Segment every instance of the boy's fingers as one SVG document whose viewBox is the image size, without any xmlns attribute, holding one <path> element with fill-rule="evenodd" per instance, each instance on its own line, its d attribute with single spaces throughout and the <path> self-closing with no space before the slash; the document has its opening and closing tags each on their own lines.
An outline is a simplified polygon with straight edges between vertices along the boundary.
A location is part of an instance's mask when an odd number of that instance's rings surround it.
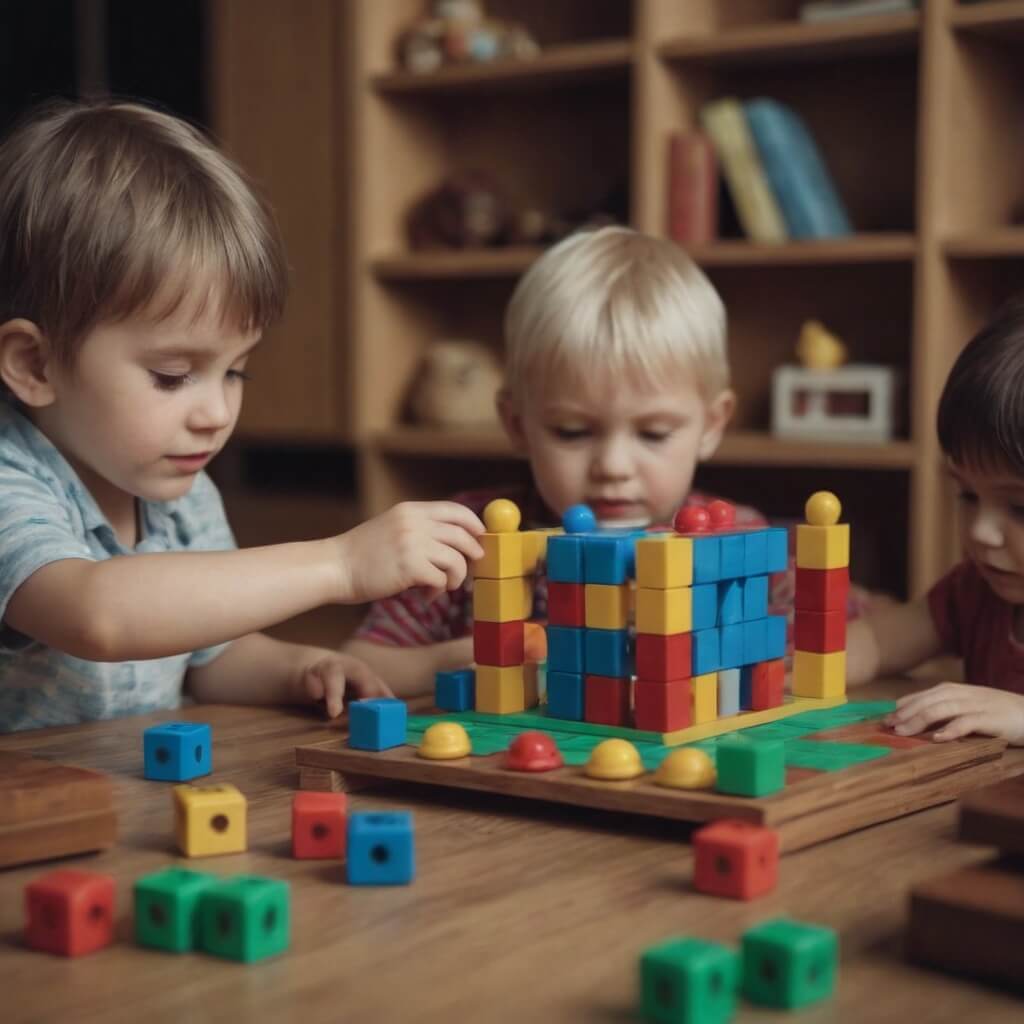
<svg viewBox="0 0 1024 1024">
<path fill-rule="evenodd" d="M 456 502 L 444 501 L 423 503 L 425 513 L 435 519 L 459 525 L 475 536 L 485 532 L 485 527 L 481 519 L 466 506 Z"/>
<path fill-rule="evenodd" d="M 455 550 L 439 542 L 435 542 L 426 554 L 433 566 L 444 574 L 446 590 L 456 590 L 465 579 L 468 571 L 466 560 Z"/>
<path fill-rule="evenodd" d="M 916 710 L 913 714 L 901 717 L 894 728 L 897 733 L 913 734 L 929 728 L 938 722 L 948 722 L 956 717 L 969 711 L 969 707 L 962 698 L 939 698 Z"/>
<path fill-rule="evenodd" d="M 982 732 L 994 735 L 991 730 L 993 723 L 988 720 L 988 716 L 981 712 L 971 712 L 960 715 L 948 723 L 934 734 L 934 739 L 939 742 L 943 742 L 960 738 L 975 732 Z"/>
<path fill-rule="evenodd" d="M 361 696 L 395 696 L 390 688 L 379 675 L 364 662 L 354 659 L 349 665 L 348 676 L 349 694 Z"/>
<path fill-rule="evenodd" d="M 433 539 L 459 552 L 469 561 L 474 561 L 484 556 L 483 548 L 473 535 L 462 527 L 454 524 L 441 522 L 433 525 L 431 532 Z"/>
</svg>

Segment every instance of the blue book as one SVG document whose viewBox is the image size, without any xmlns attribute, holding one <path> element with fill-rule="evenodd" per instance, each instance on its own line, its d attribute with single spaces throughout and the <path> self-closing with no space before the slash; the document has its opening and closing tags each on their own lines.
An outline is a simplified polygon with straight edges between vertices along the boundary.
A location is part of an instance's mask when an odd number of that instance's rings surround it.
<svg viewBox="0 0 1024 1024">
<path fill-rule="evenodd" d="M 789 107 L 770 99 L 761 98 L 744 103 L 744 111 L 767 177 L 778 202 L 791 237 L 798 239 L 837 237 L 852 234 L 852 228 L 848 216 L 811 133 L 799 115 Z"/>
</svg>

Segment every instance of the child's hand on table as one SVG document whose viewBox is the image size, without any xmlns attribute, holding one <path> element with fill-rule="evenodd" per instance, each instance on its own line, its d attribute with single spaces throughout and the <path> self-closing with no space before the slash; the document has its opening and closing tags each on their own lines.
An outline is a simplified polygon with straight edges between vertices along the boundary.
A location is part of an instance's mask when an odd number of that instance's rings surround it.
<svg viewBox="0 0 1024 1024">
<path fill-rule="evenodd" d="M 988 687 L 960 683 L 944 682 L 929 689 L 898 699 L 896 710 L 885 718 L 884 723 L 900 735 L 914 735 L 944 722 L 934 735 L 936 741 L 947 741 L 975 733 L 1006 739 L 1011 745 L 1024 745 L 1024 695 Z"/>
<path fill-rule="evenodd" d="M 345 705 L 352 700 L 375 697 L 394 697 L 393 692 L 381 678 L 362 660 L 351 655 L 323 650 L 317 651 L 307 664 L 300 666 L 294 685 L 297 703 L 324 703 L 328 717 L 333 719 L 341 714 Z"/>
</svg>

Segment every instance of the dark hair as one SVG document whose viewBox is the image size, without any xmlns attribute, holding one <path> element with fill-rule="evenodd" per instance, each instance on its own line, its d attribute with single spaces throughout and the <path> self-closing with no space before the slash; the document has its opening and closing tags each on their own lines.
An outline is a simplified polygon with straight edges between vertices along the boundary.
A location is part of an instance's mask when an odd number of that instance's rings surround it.
<svg viewBox="0 0 1024 1024">
<path fill-rule="evenodd" d="M 1023 292 L 1005 303 L 960 353 L 946 381 L 938 407 L 937 428 L 941 449 L 957 464 L 983 467 L 1000 466 L 1024 477 L 1024 296 Z"/>
</svg>

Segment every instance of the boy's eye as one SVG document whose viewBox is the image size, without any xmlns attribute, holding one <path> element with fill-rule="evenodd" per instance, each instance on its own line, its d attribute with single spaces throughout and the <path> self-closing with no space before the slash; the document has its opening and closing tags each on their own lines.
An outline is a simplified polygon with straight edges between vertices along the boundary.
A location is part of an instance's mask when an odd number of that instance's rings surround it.
<svg viewBox="0 0 1024 1024">
<path fill-rule="evenodd" d="M 157 389 L 165 391 L 174 391 L 180 389 L 184 384 L 191 383 L 195 380 L 190 373 L 176 374 L 167 373 L 150 370 L 150 375 Z"/>
<path fill-rule="evenodd" d="M 958 501 L 965 504 L 972 504 L 977 502 L 977 495 L 972 492 L 965 490 L 959 490 L 957 497 Z"/>
<path fill-rule="evenodd" d="M 656 443 L 666 441 L 671 434 L 671 430 L 657 429 L 659 430 L 649 429 L 640 432 L 640 436 L 644 441 Z"/>
<path fill-rule="evenodd" d="M 557 439 L 569 441 L 580 439 L 589 436 L 590 431 L 584 427 L 552 426 L 551 431 Z"/>
<path fill-rule="evenodd" d="M 227 371 L 227 377 L 234 381 L 242 382 L 251 380 L 251 376 L 244 370 L 234 369 Z"/>
</svg>

